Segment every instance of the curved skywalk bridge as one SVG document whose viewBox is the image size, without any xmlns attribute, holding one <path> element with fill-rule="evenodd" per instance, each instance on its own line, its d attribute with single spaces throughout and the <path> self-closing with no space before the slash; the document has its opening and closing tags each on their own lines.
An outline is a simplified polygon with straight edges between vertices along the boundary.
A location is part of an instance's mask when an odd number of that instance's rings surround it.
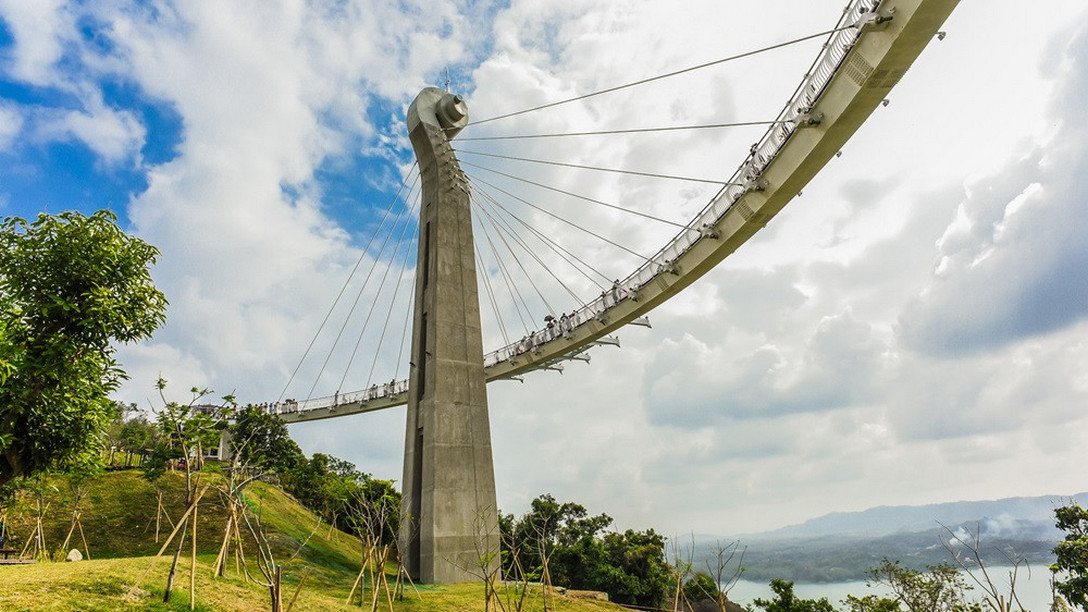
<svg viewBox="0 0 1088 612">
<path fill-rule="evenodd" d="M 721 190 L 695 218 L 648 261 L 597 298 L 554 321 L 553 325 L 483 356 L 487 381 L 513 379 L 532 370 L 561 370 L 564 360 L 589 361 L 585 351 L 599 344 L 619 345 L 609 334 L 626 325 L 649 325 L 646 314 L 712 269 L 768 223 L 842 147 L 883 100 L 937 32 L 959 0 L 853 0 L 811 68 L 782 112 Z M 408 380 L 375 385 L 365 390 L 305 400 L 269 404 L 269 410 L 288 422 L 316 420 L 383 409 L 407 403 Z"/>
</svg>

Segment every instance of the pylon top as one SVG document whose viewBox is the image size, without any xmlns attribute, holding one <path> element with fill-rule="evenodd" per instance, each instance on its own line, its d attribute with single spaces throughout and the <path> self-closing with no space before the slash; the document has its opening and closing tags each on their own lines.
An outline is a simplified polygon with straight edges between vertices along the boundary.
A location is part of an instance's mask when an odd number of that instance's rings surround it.
<svg viewBox="0 0 1088 612">
<path fill-rule="evenodd" d="M 448 139 L 454 138 L 468 123 L 468 116 L 467 107 L 462 97 L 436 87 L 429 87 L 422 90 L 411 104 L 408 110 L 407 117 L 408 132 L 412 132 L 421 123 L 434 126 L 444 131 Z"/>
</svg>

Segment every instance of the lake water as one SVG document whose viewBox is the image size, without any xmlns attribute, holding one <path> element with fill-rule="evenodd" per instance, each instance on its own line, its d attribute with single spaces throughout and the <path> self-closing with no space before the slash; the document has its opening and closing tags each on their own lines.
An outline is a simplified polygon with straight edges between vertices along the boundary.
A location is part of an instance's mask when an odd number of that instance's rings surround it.
<svg viewBox="0 0 1088 612">
<path fill-rule="evenodd" d="M 816 584 L 798 583 L 794 585 L 794 592 L 799 598 L 814 599 L 825 597 L 838 609 L 846 609 L 842 602 L 848 594 L 860 597 L 871 594 L 889 596 L 889 590 L 878 585 L 872 588 L 866 586 L 864 581 L 847 582 Z M 1051 598 L 1050 581 L 1051 574 L 1044 566 L 1032 567 L 1030 574 L 1022 567 L 1018 574 L 1016 584 L 1016 593 L 1026 609 L 1032 612 L 1047 612 L 1050 607 Z M 743 606 L 747 606 L 756 598 L 770 599 L 774 596 L 768 584 L 741 580 L 729 592 L 729 599 Z M 1007 597 L 1008 573 L 1011 568 L 1003 567 L 988 568 L 990 575 L 999 588 L 1003 589 Z M 976 585 L 969 593 L 974 599 L 982 599 L 982 593 Z"/>
</svg>

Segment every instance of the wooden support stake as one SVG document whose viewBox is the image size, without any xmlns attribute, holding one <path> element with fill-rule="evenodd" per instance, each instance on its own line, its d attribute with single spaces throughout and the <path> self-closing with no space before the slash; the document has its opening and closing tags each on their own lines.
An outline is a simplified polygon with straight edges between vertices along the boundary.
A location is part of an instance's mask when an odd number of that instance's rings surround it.
<svg viewBox="0 0 1088 612">
<path fill-rule="evenodd" d="M 207 485 L 204 488 L 198 491 L 194 501 L 179 520 L 167 540 L 160 549 L 160 550 L 153 558 L 149 566 L 137 581 L 130 587 L 129 596 L 134 596 L 136 590 L 152 569 L 157 560 L 161 557 L 180 529 L 184 525 L 186 520 L 202 497 L 207 490 Z"/>
<path fill-rule="evenodd" d="M 292 609 L 300 593 L 305 582 L 313 568 L 307 567 L 287 607 L 286 612 L 291 612 Z"/>
<path fill-rule="evenodd" d="M 197 534 L 197 505 L 194 503 L 192 518 L 191 556 L 190 571 L 190 595 L 189 606 L 190 610 L 195 610 L 195 592 L 196 570 Z"/>
</svg>

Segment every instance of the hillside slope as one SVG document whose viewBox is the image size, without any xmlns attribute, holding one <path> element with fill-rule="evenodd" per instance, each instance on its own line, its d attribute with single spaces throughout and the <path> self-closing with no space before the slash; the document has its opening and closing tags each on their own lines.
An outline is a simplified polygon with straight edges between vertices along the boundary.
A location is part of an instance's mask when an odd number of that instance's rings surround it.
<svg viewBox="0 0 1088 612">
<path fill-rule="evenodd" d="M 93 560 L 0 567 L 0 610 L 189 610 L 189 558 L 182 558 L 170 604 L 161 603 L 171 555 L 153 559 L 171 529 L 165 521 L 159 544 L 154 543 L 154 519 L 157 506 L 155 490 L 134 471 L 108 473 L 90 484 L 87 497 L 82 504 L 82 523 Z M 362 562 L 359 541 L 318 521 L 317 517 L 276 486 L 255 482 L 247 490 L 247 505 L 262 516 L 283 572 L 283 596 L 289 601 L 304 576 L 305 581 L 292 611 L 359 610 L 358 604 L 345 604 Z M 237 575 L 233 558 L 225 578 L 213 578 L 212 568 L 226 521 L 224 505 L 211 490 L 201 503 L 198 518 L 198 560 L 195 573 L 197 610 L 238 611 L 269 609 L 269 591 Z M 482 610 L 484 589 L 477 583 L 435 586 L 419 585 L 418 594 L 409 587 L 403 600 L 395 602 L 394 611 L 437 610 Z M 49 507 L 43 521 L 47 549 L 56 550 L 68 532 L 71 514 L 71 492 L 63 480 L 46 482 L 44 502 Z M 8 512 L 8 528 L 17 536 L 17 548 L 31 535 L 35 522 L 36 498 L 26 496 Z M 184 513 L 184 478 L 179 474 L 168 474 L 162 483 L 167 514 L 176 519 Z M 623 609 L 612 604 L 558 596 L 548 608 L 563 612 L 615 611 Z M 544 609 L 540 589 L 533 589 L 526 601 L 525 612 Z M 84 549 L 77 534 L 69 548 Z M 133 586 L 150 567 L 149 575 L 133 591 Z M 250 556 L 249 571 L 260 577 Z M 205 475 L 205 482 L 214 482 L 219 476 Z"/>
<path fill-rule="evenodd" d="M 137 470 L 107 473 L 89 483 L 87 495 L 80 503 L 81 521 L 91 559 L 155 555 L 173 527 L 172 519 L 179 519 L 186 510 L 184 476 L 180 473 L 167 473 L 158 484 L 164 492 L 159 542 L 155 540 L 157 497 L 155 488 L 141 477 Z M 313 532 L 306 555 L 320 550 L 326 561 L 345 567 L 357 565 L 360 555 L 357 541 L 345 533 L 325 527 L 316 529 L 320 520 L 277 487 L 261 482 L 254 482 L 245 490 L 250 507 L 264 509 L 265 522 L 280 535 L 276 540 L 282 550 L 292 553 Z M 64 541 L 71 524 L 73 493 L 63 479 L 53 479 L 45 483 L 45 502 L 48 508 L 43 520 L 46 549 L 56 551 Z M 226 506 L 213 488 L 201 500 L 198 515 L 198 553 L 213 554 L 218 551 L 226 521 Z M 8 528 L 20 549 L 34 529 L 36 501 L 34 495 L 24 495 L 8 514 Z M 223 480 L 218 474 L 201 474 L 204 484 L 218 485 Z M 68 547 L 87 553 L 77 531 Z"/>
</svg>

